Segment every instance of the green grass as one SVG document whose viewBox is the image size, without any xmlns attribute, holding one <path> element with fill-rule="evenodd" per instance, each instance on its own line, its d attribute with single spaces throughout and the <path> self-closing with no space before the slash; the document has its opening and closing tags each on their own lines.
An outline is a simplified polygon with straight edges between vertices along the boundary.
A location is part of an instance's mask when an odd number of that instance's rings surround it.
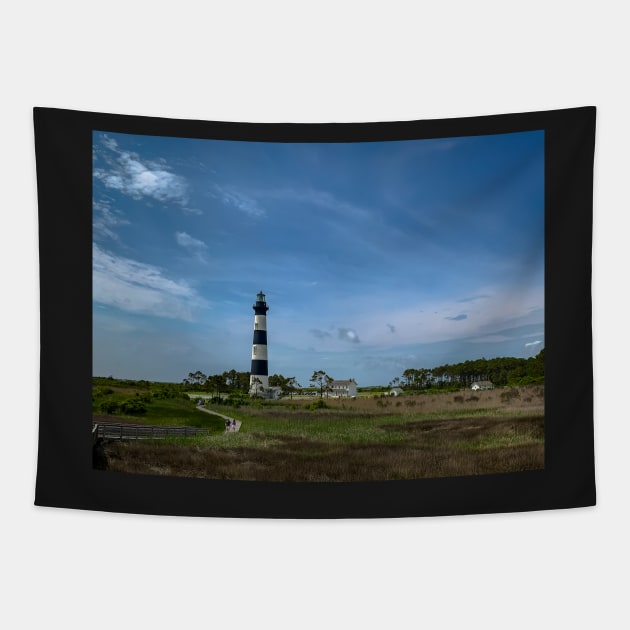
<svg viewBox="0 0 630 630">
<path fill-rule="evenodd" d="M 187 426 L 205 428 L 215 432 L 224 432 L 224 421 L 220 418 L 211 415 L 197 409 L 195 402 L 182 397 L 174 398 L 159 398 L 151 397 L 149 402 L 145 402 L 146 413 L 140 414 L 125 414 L 118 412 L 111 414 L 101 412 L 101 406 L 103 402 L 111 402 L 117 404 L 136 396 L 134 390 L 124 391 L 120 388 L 110 388 L 113 392 L 105 394 L 100 394 L 93 398 L 93 418 L 114 422 L 130 422 L 142 424 L 165 426 Z M 147 391 L 141 393 L 140 398 L 147 395 Z"/>
<path fill-rule="evenodd" d="M 256 401 L 238 408 L 221 405 L 211 407 L 218 412 L 243 422 L 239 433 L 223 434 L 224 420 L 196 409 L 194 403 L 180 398 L 151 401 L 141 421 L 151 424 L 180 424 L 209 427 L 213 431 L 208 435 L 164 440 L 109 443 L 106 448 L 110 469 L 125 472 L 210 478 L 273 481 L 362 481 L 487 474 L 544 468 L 544 413 L 542 394 L 516 397 L 507 404 L 498 392 L 460 403 L 450 393 L 412 405 L 399 405 L 393 399 L 386 404 L 379 400 L 327 401 L 327 408 L 311 409 L 311 401 Z"/>
</svg>

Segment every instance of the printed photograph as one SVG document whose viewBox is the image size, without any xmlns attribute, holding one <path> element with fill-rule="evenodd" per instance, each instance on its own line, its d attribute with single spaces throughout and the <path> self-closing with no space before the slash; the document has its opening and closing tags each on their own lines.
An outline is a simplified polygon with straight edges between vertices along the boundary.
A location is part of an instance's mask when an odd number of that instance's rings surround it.
<svg viewBox="0 0 630 630">
<path fill-rule="evenodd" d="M 362 482 L 511 473 L 544 469 L 545 318 L 544 313 L 544 131 L 384 142 L 272 143 L 136 135 L 93 131 L 93 363 L 92 424 L 94 469 L 134 474 L 272 482 Z"/>
</svg>

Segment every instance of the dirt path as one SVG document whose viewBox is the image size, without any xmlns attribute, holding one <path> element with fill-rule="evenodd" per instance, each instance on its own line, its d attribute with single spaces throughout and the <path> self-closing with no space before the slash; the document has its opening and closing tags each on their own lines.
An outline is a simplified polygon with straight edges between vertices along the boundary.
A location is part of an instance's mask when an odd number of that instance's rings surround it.
<svg viewBox="0 0 630 630">
<path fill-rule="evenodd" d="M 197 407 L 198 410 L 223 418 L 226 422 L 226 428 L 225 433 L 232 432 L 238 432 L 242 424 L 242 422 L 230 417 L 220 413 L 207 409 L 203 407 Z"/>
</svg>

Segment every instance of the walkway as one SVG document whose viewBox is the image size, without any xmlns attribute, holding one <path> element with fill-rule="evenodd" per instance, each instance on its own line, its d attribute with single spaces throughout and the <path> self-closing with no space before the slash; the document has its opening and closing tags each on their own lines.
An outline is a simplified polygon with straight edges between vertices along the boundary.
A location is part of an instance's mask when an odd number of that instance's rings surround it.
<svg viewBox="0 0 630 630">
<path fill-rule="evenodd" d="M 200 406 L 196 409 L 223 418 L 226 422 L 226 428 L 225 433 L 238 432 L 242 424 L 242 422 L 230 417 L 212 410 L 207 409 Z"/>
</svg>

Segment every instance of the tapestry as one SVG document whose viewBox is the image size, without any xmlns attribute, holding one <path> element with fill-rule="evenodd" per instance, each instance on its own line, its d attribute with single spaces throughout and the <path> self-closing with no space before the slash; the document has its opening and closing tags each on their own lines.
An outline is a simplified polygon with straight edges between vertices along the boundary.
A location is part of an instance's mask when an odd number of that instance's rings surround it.
<svg viewBox="0 0 630 630">
<path fill-rule="evenodd" d="M 39 437 L 35 505 L 144 514 L 264 518 L 383 518 L 525 511 L 582 507 L 595 504 L 591 306 L 591 254 L 595 107 L 451 119 L 357 123 L 240 123 L 170 119 L 41 108 L 34 110 L 39 219 L 41 360 Z"/>
</svg>

